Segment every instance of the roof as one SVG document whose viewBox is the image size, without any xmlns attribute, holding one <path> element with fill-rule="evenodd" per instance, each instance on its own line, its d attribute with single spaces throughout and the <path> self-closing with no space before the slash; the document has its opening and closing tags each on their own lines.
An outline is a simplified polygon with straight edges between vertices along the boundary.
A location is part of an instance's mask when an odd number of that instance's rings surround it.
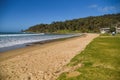
<svg viewBox="0 0 120 80">
<path fill-rule="evenodd" d="M 100 28 L 103 29 L 111 29 L 109 28 Z"/>
</svg>

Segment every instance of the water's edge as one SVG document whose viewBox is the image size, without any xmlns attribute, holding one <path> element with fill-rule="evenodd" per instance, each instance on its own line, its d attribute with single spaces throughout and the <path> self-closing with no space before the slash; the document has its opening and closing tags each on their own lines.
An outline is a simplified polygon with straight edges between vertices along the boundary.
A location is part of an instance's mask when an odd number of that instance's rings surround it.
<svg viewBox="0 0 120 80">
<path fill-rule="evenodd" d="M 40 41 L 27 43 L 23 44 L 20 44 L 12 46 L 1 48 L 0 49 L 0 53 L 2 53 L 8 51 L 17 49 L 22 48 L 29 46 L 36 45 L 36 44 L 40 44 L 40 45 L 52 42 L 59 41 L 67 39 L 81 36 L 86 35 L 84 34 L 81 34 L 77 35 L 69 37 L 60 38 L 47 40 Z"/>
</svg>

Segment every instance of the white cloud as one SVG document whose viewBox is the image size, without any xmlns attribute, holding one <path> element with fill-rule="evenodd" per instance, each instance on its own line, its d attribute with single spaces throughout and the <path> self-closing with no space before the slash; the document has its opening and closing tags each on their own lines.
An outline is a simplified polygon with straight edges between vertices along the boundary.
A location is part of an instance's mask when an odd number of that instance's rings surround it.
<svg viewBox="0 0 120 80">
<path fill-rule="evenodd" d="M 105 12 L 113 11 L 116 10 L 116 7 L 112 6 L 107 6 L 103 7 L 98 7 L 98 11 Z"/>
<path fill-rule="evenodd" d="M 97 8 L 99 6 L 95 4 L 92 5 L 90 5 L 89 8 Z"/>
<path fill-rule="evenodd" d="M 102 7 L 95 4 L 94 5 L 90 5 L 89 8 L 98 10 L 100 12 L 112 12 L 110 11 L 119 12 L 120 11 L 120 7 L 114 6 L 106 6 Z"/>
</svg>

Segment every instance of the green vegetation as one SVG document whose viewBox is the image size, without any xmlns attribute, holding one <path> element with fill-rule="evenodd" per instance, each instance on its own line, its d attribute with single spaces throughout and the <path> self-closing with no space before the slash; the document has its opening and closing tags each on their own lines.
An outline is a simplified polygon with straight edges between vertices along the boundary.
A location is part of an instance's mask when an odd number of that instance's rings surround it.
<svg viewBox="0 0 120 80">
<path fill-rule="evenodd" d="M 79 54 L 74 57 L 68 65 L 69 66 L 75 66 L 81 63 L 83 65 L 77 69 L 75 70 L 77 71 L 81 74 L 75 77 L 67 77 L 67 74 L 69 73 L 66 72 L 60 75 L 58 79 L 56 80 L 120 80 L 120 34 L 115 35 L 117 36 L 112 36 L 109 34 L 104 34 L 102 35 L 101 35 L 97 38 L 92 41 L 86 48 L 86 49 Z"/>
<path fill-rule="evenodd" d="M 73 32 L 71 33 L 78 32 L 99 32 L 99 29 L 103 27 L 112 27 L 119 22 L 120 22 L 120 13 L 118 14 L 111 14 L 100 16 L 91 16 L 89 17 L 76 19 L 63 21 L 64 22 L 60 21 L 56 22 L 52 22 L 51 24 L 40 24 L 33 26 L 32 26 L 28 29 L 24 31 L 26 32 L 36 32 L 40 33 L 38 32 L 49 33 L 69 33 Z"/>
<path fill-rule="evenodd" d="M 110 32 L 116 32 L 116 28 L 114 27 L 110 27 Z"/>
<path fill-rule="evenodd" d="M 103 35 L 103 37 L 106 36 L 107 37 L 111 37 L 113 35 L 109 33 L 104 33 L 106 34 L 100 34 L 101 38 Z M 120 37 L 120 33 L 116 34 L 115 35 L 114 37 Z"/>
</svg>

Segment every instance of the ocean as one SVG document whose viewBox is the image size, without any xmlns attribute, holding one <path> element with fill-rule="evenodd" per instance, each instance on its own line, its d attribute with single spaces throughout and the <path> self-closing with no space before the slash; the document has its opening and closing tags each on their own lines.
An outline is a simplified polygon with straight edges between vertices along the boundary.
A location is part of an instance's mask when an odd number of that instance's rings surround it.
<svg viewBox="0 0 120 80">
<path fill-rule="evenodd" d="M 2 52 L 10 50 L 17 48 L 24 47 L 25 45 L 30 43 L 43 41 L 57 39 L 63 38 L 67 38 L 75 36 L 78 36 L 78 34 L 59 34 L 61 35 L 55 34 L 48 34 L 40 33 L 36 34 L 32 33 L 0 33 L 0 52 Z"/>
</svg>

